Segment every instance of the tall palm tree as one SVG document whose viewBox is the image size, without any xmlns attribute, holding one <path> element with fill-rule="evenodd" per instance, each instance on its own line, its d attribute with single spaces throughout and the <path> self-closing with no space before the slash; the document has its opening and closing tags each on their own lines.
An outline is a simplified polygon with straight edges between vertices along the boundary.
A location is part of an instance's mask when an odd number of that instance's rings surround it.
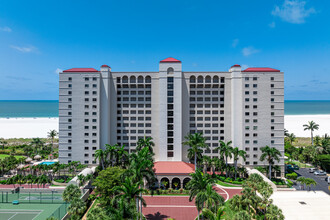
<svg viewBox="0 0 330 220">
<path fill-rule="evenodd" d="M 4 138 L 0 138 L 0 144 L 2 145 L 2 149 L 4 149 L 4 148 L 7 143 L 7 142 Z"/>
<path fill-rule="evenodd" d="M 99 149 L 95 151 L 95 161 L 98 159 L 100 161 L 102 169 L 104 169 L 104 163 L 105 155 L 105 151 L 101 150 L 103 149 Z"/>
<path fill-rule="evenodd" d="M 138 211 L 139 213 L 139 202 L 140 202 L 144 205 L 142 206 L 146 206 L 146 203 L 142 196 L 141 197 L 142 193 L 146 192 L 146 190 L 140 187 L 142 181 L 138 182 L 133 181 L 133 179 L 126 177 L 124 182 L 119 186 L 115 186 L 113 189 L 117 194 L 114 198 L 114 199 L 119 200 L 124 200 L 128 202 L 129 203 L 134 203 L 135 201 L 137 213 Z"/>
<path fill-rule="evenodd" d="M 223 141 L 219 141 L 220 145 L 217 149 L 218 151 L 219 149 L 220 159 L 223 159 L 225 156 L 226 172 L 226 177 L 228 177 L 228 157 L 231 158 L 232 158 L 232 153 L 233 147 L 231 146 L 232 142 L 233 141 L 229 141 L 226 143 Z"/>
<path fill-rule="evenodd" d="M 262 161 L 266 160 L 268 162 L 269 166 L 269 179 L 271 179 L 271 174 L 272 168 L 271 170 L 273 163 L 274 165 L 275 160 L 279 162 L 281 154 L 279 150 L 273 147 L 266 146 L 261 148 L 260 148 L 262 153 L 260 159 L 260 161 Z"/>
<path fill-rule="evenodd" d="M 309 192 L 310 190 L 312 185 L 315 185 L 313 186 L 317 185 L 317 183 L 314 179 L 310 178 L 305 178 L 305 183 L 308 188 L 309 188 Z"/>
<path fill-rule="evenodd" d="M 201 151 L 199 150 L 206 147 L 207 149 L 208 147 L 205 142 L 205 138 L 204 138 L 202 133 L 196 133 L 192 134 L 188 134 L 188 135 L 183 138 L 185 138 L 185 142 L 183 142 L 184 145 L 189 146 L 194 154 L 194 156 L 195 172 L 197 168 L 197 153 Z"/>
<path fill-rule="evenodd" d="M 116 166 L 119 166 L 121 164 L 123 167 L 124 165 L 123 161 L 124 162 L 127 161 L 128 153 L 125 149 L 125 148 L 124 144 L 123 146 L 117 148 L 116 155 Z M 150 151 L 150 148 L 149 149 Z"/>
<path fill-rule="evenodd" d="M 104 152 L 105 156 L 104 154 L 104 160 L 108 160 L 109 158 L 109 163 L 104 161 L 106 164 L 111 164 L 112 167 L 113 165 L 113 157 L 115 156 L 118 146 L 117 144 L 113 145 L 106 144 L 106 146 L 105 144 L 106 148 Z"/>
<path fill-rule="evenodd" d="M 207 190 L 207 186 L 211 184 L 211 185 L 214 184 L 215 180 L 215 179 L 209 177 L 209 175 L 204 175 L 200 170 L 196 170 L 195 173 L 190 174 L 192 178 L 187 184 L 187 188 L 190 192 L 189 202 L 190 200 L 190 202 L 199 195 Z M 203 207 L 200 206 L 201 205 L 197 206 L 198 212 L 198 217 L 200 212 Z M 200 200 L 198 203 L 199 204 L 200 204 Z"/>
<path fill-rule="evenodd" d="M 139 151 L 143 148 L 146 147 L 148 148 L 151 153 L 153 153 L 153 148 L 155 145 L 153 141 L 151 140 L 154 138 L 150 137 L 146 137 L 146 136 L 143 138 L 141 138 L 138 140 L 136 150 Z"/>
<path fill-rule="evenodd" d="M 204 207 L 213 211 L 215 211 L 217 210 L 219 206 L 224 204 L 224 198 L 217 193 L 213 188 L 213 184 L 209 183 L 207 185 L 205 190 L 202 190 L 197 193 L 195 199 L 195 203 L 197 208 L 199 212 L 203 210 Z"/>
<path fill-rule="evenodd" d="M 240 150 L 238 149 L 240 148 L 236 147 L 232 149 L 233 159 L 234 159 L 235 173 L 235 179 L 236 181 L 237 173 L 237 162 L 239 158 L 239 157 L 243 157 L 242 158 L 245 162 L 246 158 L 246 152 L 244 150 Z"/>
<path fill-rule="evenodd" d="M 81 194 L 81 192 L 78 186 L 71 184 L 70 185 L 66 187 L 62 195 L 63 200 L 68 203 L 75 198 L 80 198 Z"/>
<path fill-rule="evenodd" d="M 50 130 L 48 133 L 48 137 L 51 138 L 52 142 L 52 149 L 53 147 L 55 137 L 59 134 L 58 133 L 56 130 Z"/>
<path fill-rule="evenodd" d="M 319 125 L 317 124 L 313 121 L 308 121 L 308 124 L 304 124 L 303 126 L 305 131 L 306 130 L 310 130 L 311 132 L 311 142 L 312 146 L 314 145 L 313 138 L 313 132 L 314 130 L 318 130 L 319 129 Z"/>
</svg>

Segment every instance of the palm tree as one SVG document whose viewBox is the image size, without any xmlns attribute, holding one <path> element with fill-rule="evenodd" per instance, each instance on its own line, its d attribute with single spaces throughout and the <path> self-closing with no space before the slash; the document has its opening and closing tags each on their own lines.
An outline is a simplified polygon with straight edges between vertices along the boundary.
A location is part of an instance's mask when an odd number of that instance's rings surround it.
<svg viewBox="0 0 330 220">
<path fill-rule="evenodd" d="M 225 212 L 225 208 L 224 206 L 220 206 L 217 210 L 216 213 L 212 212 L 210 209 L 204 208 L 201 213 L 201 215 L 196 218 L 196 219 L 200 217 L 201 216 L 203 216 L 205 219 L 210 220 L 219 220 L 223 219 L 223 216 Z"/>
<path fill-rule="evenodd" d="M 219 206 L 224 204 L 224 198 L 217 193 L 213 188 L 213 184 L 209 183 L 206 187 L 206 189 L 200 191 L 196 194 L 195 201 L 196 206 L 199 211 L 203 210 L 204 207 L 213 211 L 215 211 L 217 210 Z"/>
<path fill-rule="evenodd" d="M 194 154 L 194 156 L 195 172 L 197 168 L 197 153 L 201 152 L 200 151 L 200 148 L 204 148 L 206 147 L 208 148 L 205 142 L 205 138 L 204 138 L 202 133 L 195 133 L 193 134 L 189 134 L 183 138 L 187 141 L 183 142 L 184 145 L 189 146 Z"/>
<path fill-rule="evenodd" d="M 151 140 L 154 138 L 150 137 L 146 137 L 146 135 L 143 139 L 141 138 L 138 140 L 136 150 L 139 151 L 143 148 L 146 147 L 147 147 L 152 154 L 153 154 L 153 148 L 155 145 L 153 141 Z"/>
<path fill-rule="evenodd" d="M 224 159 L 223 158 L 225 155 L 226 172 L 226 177 L 228 177 L 228 157 L 231 158 L 232 158 L 232 149 L 233 149 L 231 145 L 232 141 L 229 141 L 226 143 L 222 141 L 219 141 L 220 145 L 221 146 L 216 149 L 219 150 L 220 155 L 220 159 Z"/>
<path fill-rule="evenodd" d="M 42 147 L 44 143 L 42 142 L 40 138 L 33 138 L 31 143 L 30 144 L 35 147 L 35 154 L 37 154 L 38 153 L 38 149 Z"/>
<path fill-rule="evenodd" d="M 317 124 L 313 121 L 308 121 L 308 124 L 304 124 L 303 126 L 305 131 L 306 130 L 310 130 L 311 132 L 311 142 L 312 146 L 314 145 L 313 138 L 313 132 L 314 130 L 318 130 L 319 129 L 319 125 Z"/>
<path fill-rule="evenodd" d="M 312 185 L 315 185 L 313 186 L 317 185 L 317 183 L 314 179 L 310 178 L 305 178 L 305 183 L 308 188 L 309 188 L 309 192 L 310 190 Z"/>
<path fill-rule="evenodd" d="M 95 162 L 98 158 L 101 164 L 102 169 L 104 169 L 104 165 L 105 153 L 102 149 L 99 149 L 95 151 Z"/>
<path fill-rule="evenodd" d="M 232 151 L 235 167 L 235 179 L 236 181 L 237 173 L 237 162 L 239 158 L 239 157 L 243 157 L 242 158 L 245 162 L 246 158 L 246 152 L 243 150 L 239 150 L 238 147 L 236 147 L 232 149 Z"/>
<path fill-rule="evenodd" d="M 4 148 L 7 143 L 7 142 L 4 138 L 0 138 L 0 144 L 2 145 L 2 149 L 4 149 Z"/>
<path fill-rule="evenodd" d="M 281 209 L 279 209 L 276 205 L 270 204 L 265 215 L 266 219 L 269 220 L 283 220 L 285 219 Z"/>
<path fill-rule="evenodd" d="M 266 146 L 261 148 L 262 154 L 260 158 L 260 161 L 268 160 L 267 161 L 269 165 L 269 179 L 271 179 L 271 174 L 272 168 L 271 170 L 273 163 L 274 165 L 274 160 L 278 161 L 279 163 L 281 154 L 279 150 L 273 147 Z"/>
<path fill-rule="evenodd" d="M 105 156 L 104 154 L 104 158 L 105 160 L 109 159 L 110 162 L 109 163 L 110 164 L 111 164 L 112 167 L 113 165 L 113 157 L 115 156 L 118 145 L 117 144 L 113 145 L 110 145 L 106 144 L 106 146 L 105 144 L 106 148 L 104 152 Z M 108 162 L 106 163 L 108 164 Z"/>
<path fill-rule="evenodd" d="M 287 137 L 287 138 L 289 141 L 292 146 L 292 143 L 296 140 L 296 136 L 292 133 L 290 133 Z"/>
<path fill-rule="evenodd" d="M 68 203 L 74 199 L 75 198 L 80 198 L 81 194 L 81 192 L 78 186 L 71 184 L 70 185 L 66 187 L 62 195 L 64 201 Z"/>
<path fill-rule="evenodd" d="M 123 160 L 124 162 L 127 161 L 128 153 L 125 149 L 125 148 L 124 144 L 123 146 L 117 148 L 116 155 L 116 166 L 119 166 L 121 164 L 123 167 L 124 165 Z M 150 151 L 150 148 L 149 149 Z"/>
<path fill-rule="evenodd" d="M 52 149 L 53 147 L 55 137 L 59 134 L 58 133 L 56 130 L 50 130 L 50 132 L 48 132 L 48 137 L 52 139 Z"/>
<path fill-rule="evenodd" d="M 137 213 L 138 211 L 139 213 L 139 202 L 140 202 L 144 205 L 142 206 L 146 206 L 146 203 L 142 196 L 141 197 L 142 193 L 146 192 L 146 190 L 142 188 L 140 188 L 140 185 L 144 183 L 142 181 L 136 182 L 134 181 L 133 183 L 133 179 L 126 177 L 124 182 L 119 186 L 116 186 L 112 189 L 118 194 L 113 198 L 116 200 L 124 200 L 129 203 L 134 203 L 135 201 Z"/>
<path fill-rule="evenodd" d="M 68 209 L 68 214 L 72 216 L 70 217 L 75 217 L 72 219 L 80 219 L 80 217 L 84 212 L 86 209 L 86 205 L 84 201 L 82 199 L 78 198 L 74 198 L 71 202 L 70 200 L 70 205 Z"/>
<path fill-rule="evenodd" d="M 195 173 L 190 174 L 192 178 L 187 184 L 187 189 L 190 190 L 190 195 L 189 199 L 190 203 L 195 197 L 197 200 L 197 194 L 199 197 L 197 201 L 195 200 L 198 212 L 198 217 L 200 212 L 203 208 L 201 204 L 204 204 L 205 201 L 203 201 L 204 196 L 202 196 L 203 194 L 207 189 L 208 185 L 210 185 L 214 184 L 215 180 L 215 179 L 209 177 L 209 175 L 204 175 L 200 170 L 196 170 Z"/>
</svg>

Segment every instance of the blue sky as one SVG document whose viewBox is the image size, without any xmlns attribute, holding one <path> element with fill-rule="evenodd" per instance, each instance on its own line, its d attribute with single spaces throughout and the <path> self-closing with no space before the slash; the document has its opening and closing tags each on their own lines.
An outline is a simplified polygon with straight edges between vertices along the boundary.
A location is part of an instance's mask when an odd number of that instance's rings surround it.
<svg viewBox="0 0 330 220">
<path fill-rule="evenodd" d="M 266 0 L 196 1 L 192 0 L 178 1 L 158 1 L 154 0 L 126 1 L 70 0 L 44 1 L 0 1 L 0 100 L 58 99 L 58 71 L 74 67 L 90 67 L 99 68 L 104 63 L 110 65 L 114 71 L 158 71 L 158 60 L 171 56 L 183 61 L 183 71 L 227 71 L 232 64 L 240 64 L 244 67 L 273 67 L 285 72 L 285 100 L 330 100 L 330 19 L 329 15 L 330 0 Z"/>
</svg>

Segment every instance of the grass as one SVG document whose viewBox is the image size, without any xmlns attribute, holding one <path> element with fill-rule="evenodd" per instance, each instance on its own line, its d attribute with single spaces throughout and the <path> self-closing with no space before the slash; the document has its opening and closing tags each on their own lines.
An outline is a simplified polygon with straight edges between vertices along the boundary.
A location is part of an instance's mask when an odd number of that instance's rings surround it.
<svg viewBox="0 0 330 220">
<path fill-rule="evenodd" d="M 296 147 L 306 146 L 310 146 L 311 144 L 311 138 L 309 137 L 297 137 L 295 141 L 291 144 Z"/>
<path fill-rule="evenodd" d="M 4 154 L 0 154 L 0 159 L 3 159 L 10 156 L 11 155 Z M 25 156 L 13 156 L 17 159 L 22 158 L 25 158 Z"/>
<path fill-rule="evenodd" d="M 291 163 L 292 163 L 299 166 L 301 168 L 312 168 L 313 166 L 305 164 L 306 163 L 302 163 L 298 161 L 291 161 Z M 286 160 L 286 162 L 289 162 L 289 160 Z"/>
<path fill-rule="evenodd" d="M 229 187 L 242 187 L 238 185 L 235 185 L 223 182 L 219 180 L 216 182 L 216 183 L 222 186 Z"/>
</svg>

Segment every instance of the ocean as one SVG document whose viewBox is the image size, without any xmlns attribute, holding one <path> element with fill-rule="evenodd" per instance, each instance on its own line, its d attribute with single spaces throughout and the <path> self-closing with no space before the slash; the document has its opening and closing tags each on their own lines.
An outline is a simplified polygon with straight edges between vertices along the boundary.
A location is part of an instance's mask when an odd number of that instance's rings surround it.
<svg viewBox="0 0 330 220">
<path fill-rule="evenodd" d="M 35 117 L 58 117 L 58 100 L 43 100 L 19 101 L 15 100 L 9 101 L 0 101 L 0 118 L 6 118 Z M 289 100 L 285 102 L 285 115 L 311 115 L 326 114 L 330 114 L 330 101 L 299 101 Z"/>
</svg>

